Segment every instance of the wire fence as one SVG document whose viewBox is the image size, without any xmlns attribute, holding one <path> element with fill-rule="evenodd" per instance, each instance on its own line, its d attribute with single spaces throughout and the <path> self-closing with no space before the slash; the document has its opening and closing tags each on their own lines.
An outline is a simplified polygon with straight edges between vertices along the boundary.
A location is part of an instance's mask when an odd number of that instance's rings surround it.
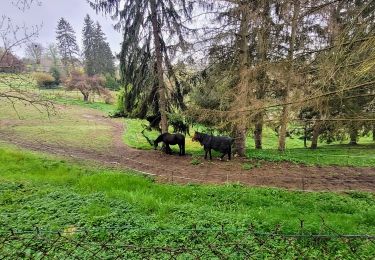
<svg viewBox="0 0 375 260">
<path fill-rule="evenodd" d="M 282 233 L 276 228 L 273 232 L 259 232 L 252 226 L 245 229 L 234 229 L 224 227 L 218 228 L 161 229 L 122 227 L 90 229 L 82 229 L 70 226 L 63 230 L 55 231 L 38 229 L 23 231 L 12 230 L 0 232 L 0 259 L 7 259 L 88 259 L 221 259 L 325 259 L 329 258 L 344 259 L 371 259 L 375 254 L 375 236 L 369 235 L 343 235 L 332 232 L 325 234 L 313 234 L 305 233 L 302 227 L 299 233 L 292 234 Z"/>
</svg>

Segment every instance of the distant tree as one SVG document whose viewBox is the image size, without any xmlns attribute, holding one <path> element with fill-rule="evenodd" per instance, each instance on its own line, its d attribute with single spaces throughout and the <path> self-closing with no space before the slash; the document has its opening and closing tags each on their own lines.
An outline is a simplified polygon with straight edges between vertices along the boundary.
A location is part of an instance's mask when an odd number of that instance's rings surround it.
<svg viewBox="0 0 375 260">
<path fill-rule="evenodd" d="M 99 74 L 106 74 L 104 73 L 114 74 L 115 70 L 114 61 L 114 57 L 110 48 L 109 44 L 106 40 L 105 34 L 104 33 L 99 23 L 96 23 L 95 32 L 95 44 L 96 52 L 98 60 L 98 67 L 97 69 Z"/>
<path fill-rule="evenodd" d="M 25 53 L 27 58 L 28 58 L 35 64 L 39 65 L 41 62 L 41 60 L 44 50 L 43 46 L 39 43 L 34 42 L 30 42 L 26 47 Z"/>
<path fill-rule="evenodd" d="M 58 47 L 55 44 L 51 43 L 53 44 L 49 44 L 46 50 L 46 56 L 47 56 L 52 60 L 53 64 L 54 68 L 55 67 L 59 66 L 60 59 Z"/>
<path fill-rule="evenodd" d="M 13 54 L 9 51 L 4 51 L 4 50 L 0 48 L 0 72 L 13 73 L 22 72 L 25 68 L 25 66 L 23 62 Z"/>
<path fill-rule="evenodd" d="M 70 67 L 75 68 L 75 63 L 78 61 L 77 56 L 79 56 L 79 48 L 77 44 L 76 39 L 75 33 L 71 25 L 63 18 L 61 18 L 58 23 L 57 32 L 56 30 L 58 44 L 57 45 L 62 59 L 62 63 L 66 71 L 69 73 Z"/>
<path fill-rule="evenodd" d="M 93 76 L 89 76 L 77 70 L 72 70 L 70 75 L 65 82 L 66 90 L 77 90 L 81 92 L 83 96 L 83 100 L 87 102 L 89 99 L 90 94 L 97 94 L 104 97 L 105 100 L 108 101 L 111 99 L 111 95 L 109 91 L 105 87 L 105 80 L 103 77 L 95 75 Z"/>
<path fill-rule="evenodd" d="M 95 41 L 95 32 L 94 23 L 91 19 L 89 15 L 86 15 L 85 19 L 84 20 L 84 25 L 82 33 L 83 35 L 83 46 L 84 64 L 86 73 L 90 76 L 97 74 L 97 72 L 95 66 L 96 57 L 94 41 Z"/>
<path fill-rule="evenodd" d="M 104 33 L 99 23 L 94 24 L 89 15 L 87 15 L 84 20 L 83 37 L 83 44 L 84 48 L 83 52 L 85 61 L 85 69 L 86 73 L 90 76 L 98 74 L 104 75 L 105 74 L 114 74 L 115 70 L 114 61 L 114 57 L 107 41 Z"/>
</svg>

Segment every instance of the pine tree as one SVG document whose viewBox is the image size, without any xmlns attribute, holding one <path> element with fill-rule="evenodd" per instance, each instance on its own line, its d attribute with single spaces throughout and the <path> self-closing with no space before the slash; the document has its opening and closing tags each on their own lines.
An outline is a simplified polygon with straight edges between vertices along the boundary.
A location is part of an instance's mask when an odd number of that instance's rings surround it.
<svg viewBox="0 0 375 260">
<path fill-rule="evenodd" d="M 107 74 L 105 73 L 113 74 L 114 72 L 114 57 L 110 48 L 109 44 L 106 40 L 105 34 L 104 33 L 99 23 L 97 22 L 94 29 L 94 55 L 96 58 L 96 72 L 99 74 Z"/>
<path fill-rule="evenodd" d="M 95 32 L 94 23 L 91 19 L 89 15 L 87 15 L 84 20 L 83 37 L 83 49 L 84 61 L 85 69 L 86 73 L 90 76 L 97 74 L 97 72 L 95 68 L 95 63 L 96 59 L 95 54 L 95 45 L 94 47 L 95 39 Z"/>
<path fill-rule="evenodd" d="M 69 74 L 70 71 L 70 67 L 75 67 L 75 64 L 77 60 L 77 56 L 79 56 L 79 48 L 77 44 L 76 39 L 75 33 L 71 25 L 63 18 L 61 18 L 58 23 L 57 29 L 56 32 L 57 36 L 56 38 L 58 42 L 58 47 L 62 60 L 63 65 L 65 69 Z"/>
<path fill-rule="evenodd" d="M 83 35 L 83 40 L 85 64 L 85 70 L 88 75 L 105 74 L 114 74 L 115 70 L 114 65 L 114 57 L 110 48 L 109 44 L 106 40 L 105 35 L 99 23 L 94 24 L 89 15 L 87 15 L 84 22 Z"/>
<path fill-rule="evenodd" d="M 117 28 L 122 28 L 124 37 L 120 57 L 122 75 L 125 85 L 132 85 L 124 91 L 128 96 L 125 100 L 129 103 L 123 107 L 132 109 L 141 103 L 139 110 L 141 112 L 136 116 L 143 117 L 147 111 L 148 107 L 153 107 L 153 110 L 160 115 L 162 132 L 168 132 L 167 113 L 174 101 L 178 107 L 182 107 L 180 85 L 174 74 L 168 54 L 170 50 L 166 44 L 165 39 L 175 39 L 174 47 L 183 49 L 187 46 L 184 37 L 184 32 L 189 29 L 184 26 L 182 21 L 188 19 L 191 15 L 193 6 L 193 2 L 185 0 L 172 0 L 168 1 L 160 0 L 129 0 L 97 1 L 90 1 L 92 6 L 97 10 L 117 16 L 120 20 Z M 168 72 L 168 77 L 174 81 L 175 91 L 177 98 L 170 99 L 167 94 L 169 94 L 164 81 L 165 75 L 165 67 Z M 170 96 L 174 96 L 173 92 Z"/>
</svg>

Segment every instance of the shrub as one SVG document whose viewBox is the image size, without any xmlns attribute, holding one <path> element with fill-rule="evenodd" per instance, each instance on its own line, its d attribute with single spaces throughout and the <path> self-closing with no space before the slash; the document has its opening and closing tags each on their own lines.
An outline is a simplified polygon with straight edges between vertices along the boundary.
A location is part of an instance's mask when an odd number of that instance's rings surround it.
<svg viewBox="0 0 375 260">
<path fill-rule="evenodd" d="M 105 77 L 105 87 L 112 90 L 119 90 L 120 88 L 120 84 L 116 78 L 114 78 L 116 77 L 110 74 L 106 74 Z"/>
<path fill-rule="evenodd" d="M 55 78 L 51 75 L 47 73 L 41 72 L 36 72 L 32 74 L 33 77 L 36 81 L 39 88 L 51 88 L 55 86 Z"/>
<path fill-rule="evenodd" d="M 53 77 L 55 81 L 55 84 L 56 86 L 60 84 L 61 82 L 61 74 L 58 68 L 56 67 L 51 67 L 50 72 L 50 73 Z"/>
</svg>

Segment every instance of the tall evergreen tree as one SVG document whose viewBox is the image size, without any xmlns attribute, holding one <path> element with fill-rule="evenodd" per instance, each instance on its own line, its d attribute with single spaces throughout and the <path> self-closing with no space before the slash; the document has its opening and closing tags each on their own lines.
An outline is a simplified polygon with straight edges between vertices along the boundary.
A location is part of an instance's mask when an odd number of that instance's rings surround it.
<svg viewBox="0 0 375 260">
<path fill-rule="evenodd" d="M 147 107 L 153 107 L 155 112 L 159 113 L 161 117 L 161 124 L 162 132 L 168 132 L 167 112 L 174 102 L 179 107 L 183 107 L 181 86 L 175 76 L 169 55 L 173 54 L 172 48 L 166 44 L 166 39 L 170 39 L 173 44 L 174 49 L 187 47 L 184 38 L 184 33 L 188 29 L 183 24 L 183 20 L 189 19 L 193 7 L 191 1 L 183 0 L 170 0 L 166 1 L 162 0 L 96 0 L 91 1 L 91 5 L 98 11 L 103 11 L 119 17 L 120 21 L 118 27 L 123 29 L 124 36 L 120 58 L 122 74 L 125 83 L 132 85 L 125 90 L 127 96 L 124 100 L 128 103 L 124 107 L 134 109 L 138 101 L 142 99 L 138 115 L 140 117 L 144 116 L 147 111 Z M 166 76 L 169 77 L 174 84 L 174 89 L 172 93 L 167 90 L 164 80 Z M 168 71 L 167 75 L 163 71 Z M 172 96 L 175 98 L 168 98 Z"/>
<path fill-rule="evenodd" d="M 57 44 L 61 57 L 63 65 L 65 69 L 69 74 L 70 71 L 70 67 L 75 67 L 75 64 L 78 59 L 79 53 L 79 48 L 77 44 L 76 39 L 75 33 L 71 25 L 63 18 L 61 18 L 58 23 L 56 34 L 57 34 L 56 38 L 58 42 Z"/>
<path fill-rule="evenodd" d="M 101 25 L 97 22 L 94 29 L 94 55 L 96 59 L 96 73 L 99 74 L 103 74 L 107 73 L 112 74 L 114 73 L 114 57 L 110 48 L 109 44 L 106 40 L 105 34 L 102 30 Z"/>
<path fill-rule="evenodd" d="M 97 72 L 95 66 L 96 57 L 95 54 L 95 26 L 89 15 L 87 15 L 84 20 L 83 35 L 83 49 L 84 61 L 85 69 L 86 73 L 90 76 L 97 74 Z"/>
<path fill-rule="evenodd" d="M 114 57 L 110 48 L 109 44 L 106 40 L 105 35 L 99 23 L 97 21 L 96 25 L 91 19 L 89 15 L 87 15 L 84 20 L 83 37 L 83 45 L 84 49 L 83 51 L 85 62 L 85 70 L 88 75 L 103 74 L 109 73 L 110 74 L 114 74 L 115 69 L 114 62 Z"/>
</svg>

